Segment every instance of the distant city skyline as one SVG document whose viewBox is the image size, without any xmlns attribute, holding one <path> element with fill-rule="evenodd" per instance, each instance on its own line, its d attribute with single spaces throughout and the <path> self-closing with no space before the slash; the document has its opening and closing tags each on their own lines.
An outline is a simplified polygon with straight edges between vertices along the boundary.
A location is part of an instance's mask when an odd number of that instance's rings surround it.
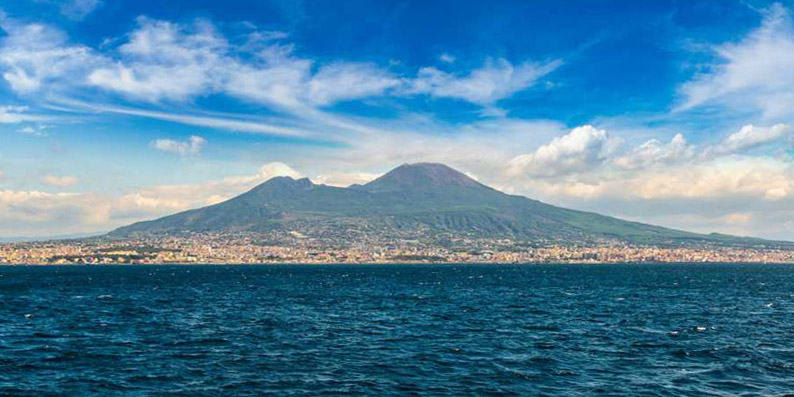
<svg viewBox="0 0 794 397">
<path fill-rule="evenodd" d="M 794 22 L 794 1 L 529 2 L 361 1 L 332 2 L 245 1 L 170 3 L 124 0 L 21 0 L 0 6 L 0 238 L 102 233 L 122 225 L 223 201 L 275 176 L 308 177 L 315 182 L 340 186 L 370 181 L 399 164 L 429 161 L 446 163 L 491 186 L 551 203 L 679 229 L 794 240 Z"/>
</svg>

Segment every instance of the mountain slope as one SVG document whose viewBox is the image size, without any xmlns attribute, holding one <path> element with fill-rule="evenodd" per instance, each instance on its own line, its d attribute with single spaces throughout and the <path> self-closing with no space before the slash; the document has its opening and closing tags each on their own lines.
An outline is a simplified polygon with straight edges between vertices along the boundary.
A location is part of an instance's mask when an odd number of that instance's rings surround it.
<svg viewBox="0 0 794 397">
<path fill-rule="evenodd" d="M 389 238 L 410 236 L 430 239 L 442 236 L 456 236 L 478 238 L 497 238 L 506 237 L 531 241 L 564 241 L 575 242 L 611 241 L 656 244 L 708 243 L 713 244 L 756 244 L 763 240 L 743 239 L 721 235 L 704 235 L 622 220 L 597 214 L 561 208 L 524 197 L 505 194 L 482 184 L 451 168 L 440 164 L 420 163 L 403 165 L 367 184 L 341 188 L 315 184 L 307 179 L 274 178 L 239 196 L 218 204 L 120 228 L 110 233 L 111 237 L 120 238 L 144 236 L 182 235 L 188 233 L 215 232 L 262 232 L 295 231 L 311 236 L 330 236 L 364 232 Z"/>
</svg>

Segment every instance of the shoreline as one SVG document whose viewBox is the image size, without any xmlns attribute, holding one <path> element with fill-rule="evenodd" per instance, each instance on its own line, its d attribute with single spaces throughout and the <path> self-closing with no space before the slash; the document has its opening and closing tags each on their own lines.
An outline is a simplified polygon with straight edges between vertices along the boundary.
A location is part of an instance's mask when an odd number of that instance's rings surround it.
<svg viewBox="0 0 794 397">
<path fill-rule="evenodd" d="M 268 262 L 258 263 L 135 263 L 109 263 L 87 264 L 73 263 L 51 264 L 21 263 L 0 263 L 0 268 L 5 267 L 147 267 L 160 266 L 193 267 L 231 266 L 236 267 L 256 266 L 260 267 L 273 266 L 299 266 L 303 267 L 322 266 L 385 266 L 408 265 L 435 265 L 439 266 L 462 265 L 491 265 L 495 266 L 508 265 L 517 265 L 521 266 L 542 265 L 556 266 L 560 265 L 581 266 L 599 266 L 622 265 L 644 266 L 667 265 L 744 265 L 752 266 L 767 265 L 794 265 L 794 262 L 743 262 L 711 261 L 703 262 L 670 261 L 666 262 L 373 262 L 352 263 L 348 262 L 320 262 L 316 263 L 294 262 L 272 263 Z"/>
</svg>

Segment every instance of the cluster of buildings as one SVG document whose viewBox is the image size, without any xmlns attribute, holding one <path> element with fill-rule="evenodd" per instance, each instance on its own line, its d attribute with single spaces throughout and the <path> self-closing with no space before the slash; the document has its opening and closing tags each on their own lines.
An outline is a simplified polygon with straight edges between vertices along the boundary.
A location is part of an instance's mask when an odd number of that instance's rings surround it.
<svg viewBox="0 0 794 397">
<path fill-rule="evenodd" d="M 521 243 L 503 239 L 451 240 L 441 244 L 424 242 L 420 239 L 403 239 L 385 240 L 376 238 L 345 242 L 314 240 L 298 233 L 291 233 L 287 236 L 247 235 L 199 234 L 186 237 L 169 237 L 122 240 L 92 239 L 0 244 L 0 264 L 188 264 L 363 263 L 443 262 L 450 263 L 633 263 L 688 262 L 773 263 L 794 263 L 794 250 L 777 247 L 758 247 L 748 248 L 701 246 L 659 247 L 611 243 L 576 245 L 547 242 Z"/>
</svg>

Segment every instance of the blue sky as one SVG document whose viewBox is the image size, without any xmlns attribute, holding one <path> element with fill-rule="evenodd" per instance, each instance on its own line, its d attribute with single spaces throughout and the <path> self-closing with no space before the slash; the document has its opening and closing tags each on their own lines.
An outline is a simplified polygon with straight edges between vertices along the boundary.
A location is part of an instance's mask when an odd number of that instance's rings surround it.
<svg viewBox="0 0 794 397">
<path fill-rule="evenodd" d="M 502 190 L 576 208 L 691 230 L 794 239 L 794 137 L 794 29 L 791 18 L 794 2 L 728 1 L 336 1 L 211 1 L 173 2 L 117 0 L 18 0 L 0 8 L 0 237 L 57 235 L 106 231 L 123 224 L 212 203 L 231 197 L 275 175 L 310 176 L 315 182 L 339 185 L 364 182 L 403 162 L 442 161 Z"/>
</svg>

